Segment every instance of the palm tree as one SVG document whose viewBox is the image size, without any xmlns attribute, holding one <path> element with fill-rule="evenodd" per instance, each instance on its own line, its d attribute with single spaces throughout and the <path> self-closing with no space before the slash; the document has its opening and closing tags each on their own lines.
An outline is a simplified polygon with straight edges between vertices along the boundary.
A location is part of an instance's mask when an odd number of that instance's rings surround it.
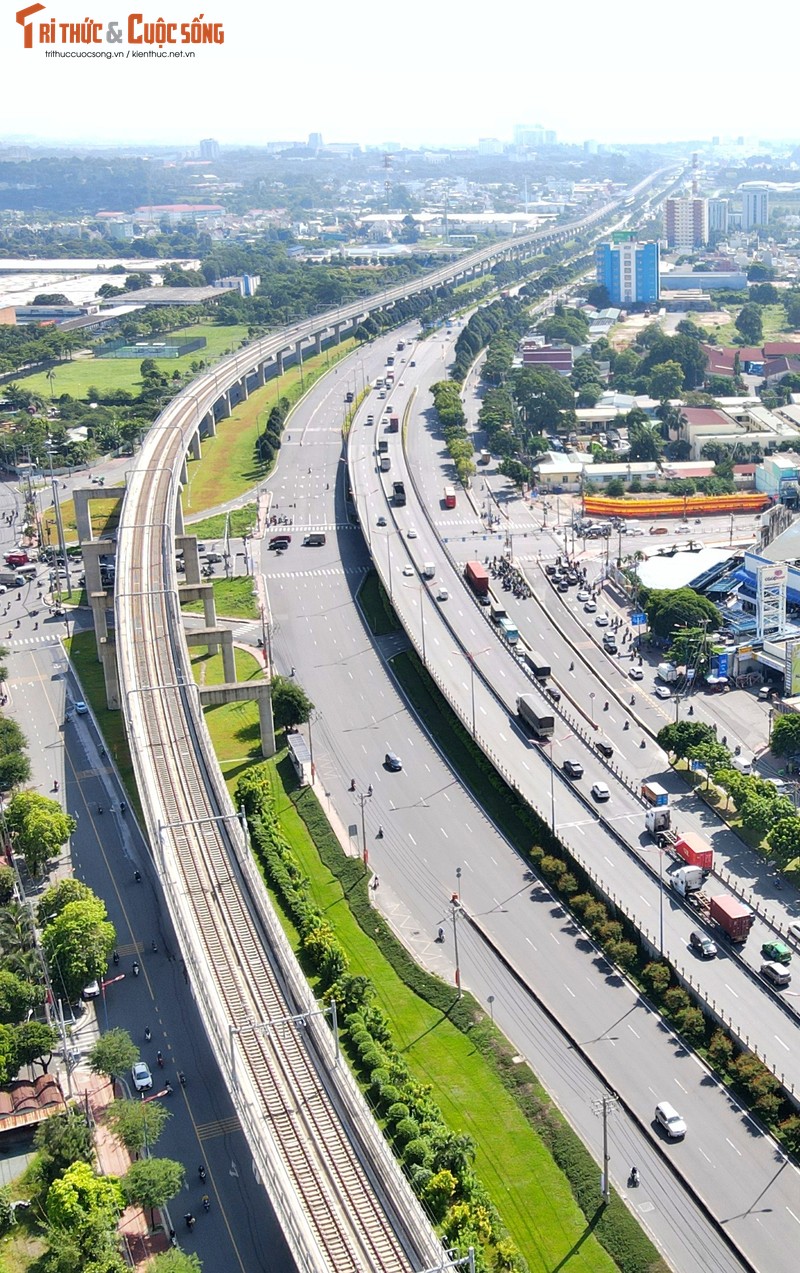
<svg viewBox="0 0 800 1273">
<path fill-rule="evenodd" d="M 51 366 L 46 373 L 46 377 L 48 381 L 50 389 L 51 401 L 54 397 L 54 392 L 53 385 L 55 378 L 55 371 Z"/>
</svg>

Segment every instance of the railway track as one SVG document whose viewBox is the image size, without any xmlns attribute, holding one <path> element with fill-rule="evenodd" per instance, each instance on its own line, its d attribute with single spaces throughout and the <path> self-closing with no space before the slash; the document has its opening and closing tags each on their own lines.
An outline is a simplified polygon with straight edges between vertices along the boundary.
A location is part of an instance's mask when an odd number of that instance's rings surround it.
<svg viewBox="0 0 800 1273">
<path fill-rule="evenodd" d="M 172 531 L 177 490 L 172 474 L 178 470 L 185 449 L 182 423 L 195 417 L 184 400 L 160 416 L 145 445 L 142 461 L 129 482 L 118 542 L 119 578 L 126 581 L 117 599 L 119 664 L 133 757 L 156 860 L 204 1020 L 251 1145 L 258 1170 L 267 1186 L 299 1268 L 319 1273 L 326 1269 L 399 1273 L 440 1263 L 443 1250 L 382 1140 L 344 1065 L 336 1066 L 331 1030 L 318 1015 L 298 968 L 285 966 L 293 957 L 266 913 L 269 903 L 247 861 L 247 845 L 211 752 L 181 632 Z"/>
</svg>

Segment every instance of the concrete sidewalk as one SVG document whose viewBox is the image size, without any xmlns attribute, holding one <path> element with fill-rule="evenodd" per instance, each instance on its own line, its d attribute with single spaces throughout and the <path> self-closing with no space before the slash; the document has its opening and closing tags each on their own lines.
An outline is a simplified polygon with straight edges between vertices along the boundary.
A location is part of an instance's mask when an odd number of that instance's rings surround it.
<svg viewBox="0 0 800 1273">
<path fill-rule="evenodd" d="M 96 1075 L 87 1070 L 77 1069 L 73 1076 L 76 1094 L 83 1103 L 94 1129 L 96 1150 L 100 1174 L 119 1177 L 125 1175 L 132 1162 L 129 1152 L 107 1127 L 105 1117 L 107 1109 L 117 1095 L 124 1096 L 124 1092 L 116 1093 L 115 1089 L 104 1076 Z M 145 1268 L 154 1255 L 170 1249 L 168 1230 L 162 1212 L 155 1212 L 156 1230 L 151 1232 L 149 1211 L 130 1206 L 121 1215 L 118 1227 L 132 1265 Z"/>
</svg>

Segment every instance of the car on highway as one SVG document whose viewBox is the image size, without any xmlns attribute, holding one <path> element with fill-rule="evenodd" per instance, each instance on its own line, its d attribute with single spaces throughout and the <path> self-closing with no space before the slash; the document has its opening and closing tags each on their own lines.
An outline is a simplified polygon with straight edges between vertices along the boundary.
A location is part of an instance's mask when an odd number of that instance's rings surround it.
<svg viewBox="0 0 800 1273">
<path fill-rule="evenodd" d="M 590 614 L 597 612 L 597 605 L 595 601 L 591 600 L 585 603 L 583 608 L 585 613 Z"/>
<path fill-rule="evenodd" d="M 556 686 L 548 684 L 544 686 L 544 693 L 555 703 L 561 702 L 561 691 Z"/>
<path fill-rule="evenodd" d="M 132 1080 L 135 1090 L 139 1092 L 151 1089 L 153 1085 L 153 1078 L 149 1067 L 146 1062 L 139 1060 L 133 1066 L 131 1072 Z"/>
<path fill-rule="evenodd" d="M 592 784 L 591 793 L 595 801 L 602 802 L 607 801 L 610 797 L 610 790 L 606 784 L 598 781 Z"/>
<path fill-rule="evenodd" d="M 708 959 L 716 957 L 718 953 L 718 949 L 715 943 L 705 934 L 695 931 L 690 932 L 689 942 L 690 948 L 704 959 Z"/>
<path fill-rule="evenodd" d="M 597 627 L 604 627 L 608 626 L 610 621 L 607 613 L 599 613 L 595 621 Z"/>
<path fill-rule="evenodd" d="M 223 562 L 223 556 L 219 553 L 215 552 L 205 553 L 205 558 L 206 562 L 211 564 Z M 291 538 L 287 536 L 281 536 L 278 538 Z"/>
<path fill-rule="evenodd" d="M 672 696 L 672 692 L 667 686 L 661 685 L 655 685 L 654 690 L 655 696 L 661 699 L 670 699 Z"/>
<path fill-rule="evenodd" d="M 491 597 L 487 594 L 479 596 L 478 600 L 480 605 L 484 607 L 487 607 L 491 605 Z"/>
<path fill-rule="evenodd" d="M 437 592 L 436 597 L 437 601 L 444 601 L 448 600 L 449 596 L 448 590 L 444 587 L 440 587 Z"/>
<path fill-rule="evenodd" d="M 414 568 L 408 563 L 406 563 L 403 568 L 402 572 L 403 576 L 408 577 L 413 576 L 415 573 Z"/>
<path fill-rule="evenodd" d="M 583 777 L 584 772 L 584 768 L 582 764 L 575 760 L 566 759 L 563 763 L 562 767 L 565 774 L 572 779 L 577 780 Z"/>
<path fill-rule="evenodd" d="M 776 962 L 771 961 L 763 963 L 760 969 L 760 974 L 776 988 L 782 988 L 789 985 L 791 981 L 791 974 L 786 967 Z"/>
<path fill-rule="evenodd" d="M 800 944 L 800 921 L 791 921 L 788 926 L 788 935 Z"/>
<path fill-rule="evenodd" d="M 603 641 L 603 647 L 606 652 L 613 655 L 618 653 L 618 647 L 616 639 L 614 636 L 609 634 L 604 636 Z"/>
<path fill-rule="evenodd" d="M 413 526 L 408 528 L 407 533 L 407 538 L 411 539 L 417 537 L 417 531 Z"/>
<path fill-rule="evenodd" d="M 591 593 L 586 589 L 582 587 L 577 594 L 577 600 L 583 602 L 587 601 L 591 599 Z"/>
<path fill-rule="evenodd" d="M 613 745 L 607 740 L 603 738 L 600 738 L 595 741 L 595 747 L 604 757 L 609 758 L 613 755 Z"/>
<path fill-rule="evenodd" d="M 568 592 L 570 587 L 569 583 L 567 579 L 561 578 L 557 584 L 557 589 L 559 593 L 564 593 Z"/>
<path fill-rule="evenodd" d="M 274 535 L 269 541 L 268 546 L 268 550 L 279 549 L 287 549 L 291 541 L 291 535 L 288 534 Z"/>
<path fill-rule="evenodd" d="M 687 1130 L 687 1126 L 684 1120 L 669 1102 L 664 1101 L 658 1103 L 655 1108 L 655 1121 L 666 1133 L 672 1139 L 679 1139 L 685 1137 Z"/>
<path fill-rule="evenodd" d="M 415 360 L 411 360 L 408 365 L 412 368 L 416 367 L 416 362 Z"/>
<path fill-rule="evenodd" d="M 385 527 L 387 524 L 387 520 L 385 516 L 381 515 L 377 518 L 377 523 L 376 523 L 378 527 Z"/>
<path fill-rule="evenodd" d="M 628 675 L 630 679 L 638 681 L 642 680 L 644 674 L 642 669 L 636 666 L 634 666 L 629 669 Z"/>
<path fill-rule="evenodd" d="M 368 414 L 366 418 L 366 425 L 374 425 L 374 414 Z"/>
<path fill-rule="evenodd" d="M 385 755 L 384 763 L 386 768 L 393 772 L 397 772 L 401 771 L 403 767 L 401 759 L 393 751 L 388 751 Z"/>
<path fill-rule="evenodd" d="M 88 713 L 89 710 L 87 705 L 84 701 L 80 700 L 75 702 L 74 707 L 75 712 L 79 715 L 89 714 Z"/>
<path fill-rule="evenodd" d="M 791 962 L 792 954 L 788 946 L 783 942 L 776 939 L 764 943 L 761 948 L 761 955 L 766 960 L 778 963 L 782 965 L 787 965 Z"/>
</svg>

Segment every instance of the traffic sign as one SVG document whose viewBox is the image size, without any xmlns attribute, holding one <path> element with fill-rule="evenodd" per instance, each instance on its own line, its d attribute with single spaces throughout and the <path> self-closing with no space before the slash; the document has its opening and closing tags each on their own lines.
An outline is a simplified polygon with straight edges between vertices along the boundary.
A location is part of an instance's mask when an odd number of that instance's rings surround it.
<svg viewBox="0 0 800 1273">
<path fill-rule="evenodd" d="M 633 612 L 630 619 L 631 626 L 643 626 L 647 624 L 647 616 L 645 612 Z"/>
</svg>

